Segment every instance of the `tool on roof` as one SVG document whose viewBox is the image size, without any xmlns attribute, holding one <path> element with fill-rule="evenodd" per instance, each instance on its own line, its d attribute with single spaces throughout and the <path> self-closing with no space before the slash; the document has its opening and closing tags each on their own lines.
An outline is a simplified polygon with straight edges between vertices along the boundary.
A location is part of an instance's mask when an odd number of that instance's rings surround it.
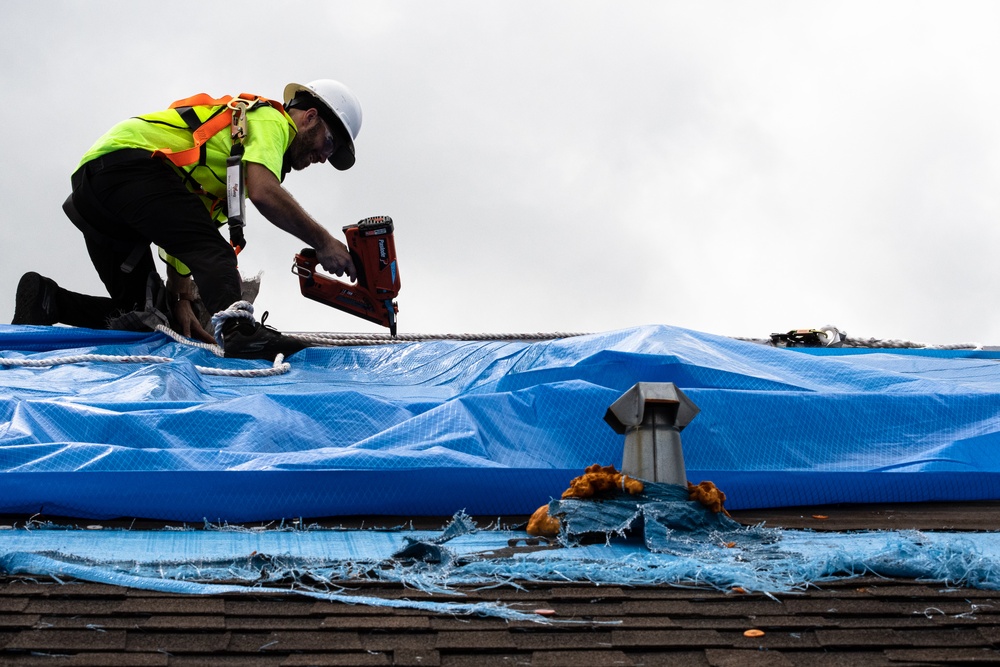
<svg viewBox="0 0 1000 667">
<path fill-rule="evenodd" d="M 786 333 L 772 333 L 770 337 L 772 345 L 779 347 L 840 347 L 843 342 L 844 337 L 842 333 L 834 327 L 827 326 L 820 329 L 799 329 L 790 331 Z"/>
<path fill-rule="evenodd" d="M 353 285 L 316 272 L 317 258 L 314 248 L 305 248 L 296 256 L 291 271 L 299 277 L 301 292 L 303 296 L 389 328 L 392 336 L 396 336 L 398 304 L 394 300 L 401 288 L 393 237 L 393 221 L 388 215 L 365 218 L 356 224 L 344 227 L 348 248 L 357 272 L 357 282 Z"/>
</svg>

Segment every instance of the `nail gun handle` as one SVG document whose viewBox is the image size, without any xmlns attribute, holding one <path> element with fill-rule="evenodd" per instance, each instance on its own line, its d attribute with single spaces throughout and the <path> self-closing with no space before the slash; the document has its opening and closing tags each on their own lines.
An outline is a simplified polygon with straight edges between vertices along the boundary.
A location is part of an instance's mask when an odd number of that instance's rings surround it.
<svg viewBox="0 0 1000 667">
<path fill-rule="evenodd" d="M 349 246 L 349 253 L 353 264 L 355 268 L 356 277 L 355 284 L 367 289 L 368 283 L 365 273 L 364 262 L 360 255 L 354 248 Z"/>
<path fill-rule="evenodd" d="M 293 274 L 299 276 L 301 280 L 310 285 L 313 283 L 313 277 L 316 271 L 317 261 L 317 254 L 314 248 L 303 248 L 295 257 L 294 262 L 291 269 Z"/>
</svg>

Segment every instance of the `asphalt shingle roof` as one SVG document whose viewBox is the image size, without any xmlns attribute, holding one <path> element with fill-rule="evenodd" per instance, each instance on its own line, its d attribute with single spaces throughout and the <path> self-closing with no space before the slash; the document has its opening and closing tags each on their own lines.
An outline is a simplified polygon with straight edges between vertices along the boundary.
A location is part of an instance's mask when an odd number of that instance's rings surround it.
<svg viewBox="0 0 1000 667">
<path fill-rule="evenodd" d="M 523 611 L 541 610 L 549 624 L 438 614 L 417 610 L 351 605 L 269 594 L 185 596 L 90 583 L 8 576 L 0 579 L 0 664 L 91 665 L 424 665 L 704 665 L 746 667 L 757 665 L 902 665 L 1000 663 L 1000 592 L 948 586 L 937 583 L 869 577 L 823 583 L 802 592 L 769 595 L 664 586 L 621 587 L 572 583 L 460 589 L 466 602 L 502 602 Z M 733 513 L 742 522 L 833 530 L 896 528 L 991 530 L 998 525 L 1000 503 L 794 508 Z M 456 597 L 403 588 L 395 583 L 337 582 L 356 594 L 448 602 Z"/>
<path fill-rule="evenodd" d="M 1000 660 L 1000 596 L 995 592 L 868 578 L 837 582 L 803 594 L 755 595 L 663 587 L 602 587 L 571 584 L 463 592 L 473 600 L 502 601 L 522 608 L 554 610 L 552 618 L 573 623 L 542 624 L 438 615 L 417 611 L 355 606 L 269 595 L 186 597 L 87 583 L 36 582 L 21 577 L 0 581 L 0 658 L 3 664 L 134 665 L 238 664 L 243 665 L 481 665 L 500 664 L 563 665 L 782 665 L 958 663 Z M 448 599 L 387 584 L 363 585 L 364 593 L 420 599 Z M 746 636 L 751 629 L 763 632 L 761 636 Z"/>
</svg>

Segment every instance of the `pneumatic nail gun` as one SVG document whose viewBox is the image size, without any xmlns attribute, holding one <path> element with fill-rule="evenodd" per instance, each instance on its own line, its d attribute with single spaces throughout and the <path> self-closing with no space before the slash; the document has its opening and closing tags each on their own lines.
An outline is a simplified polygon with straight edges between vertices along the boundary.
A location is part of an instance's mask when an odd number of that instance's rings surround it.
<svg viewBox="0 0 1000 667">
<path fill-rule="evenodd" d="M 303 296 L 389 328 L 391 335 L 396 336 L 398 304 L 394 300 L 401 288 L 393 237 L 393 222 L 389 216 L 377 216 L 364 219 L 356 224 L 344 227 L 348 248 L 357 273 L 357 282 L 353 285 L 316 272 L 317 260 L 315 249 L 305 248 L 295 256 L 292 272 L 298 276 Z"/>
</svg>

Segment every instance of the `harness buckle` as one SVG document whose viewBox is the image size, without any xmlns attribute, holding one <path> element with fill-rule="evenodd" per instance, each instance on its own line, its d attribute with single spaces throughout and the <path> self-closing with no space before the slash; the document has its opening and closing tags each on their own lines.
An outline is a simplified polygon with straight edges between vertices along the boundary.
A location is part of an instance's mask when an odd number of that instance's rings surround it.
<svg viewBox="0 0 1000 667">
<path fill-rule="evenodd" d="M 249 97 L 251 96 L 243 97 L 242 95 L 231 100 L 227 103 L 227 108 L 232 110 L 231 133 L 231 137 L 234 142 L 238 142 L 242 144 L 247 138 L 247 131 L 246 116 L 247 112 L 255 107 L 261 100 L 260 96 Z"/>
</svg>

